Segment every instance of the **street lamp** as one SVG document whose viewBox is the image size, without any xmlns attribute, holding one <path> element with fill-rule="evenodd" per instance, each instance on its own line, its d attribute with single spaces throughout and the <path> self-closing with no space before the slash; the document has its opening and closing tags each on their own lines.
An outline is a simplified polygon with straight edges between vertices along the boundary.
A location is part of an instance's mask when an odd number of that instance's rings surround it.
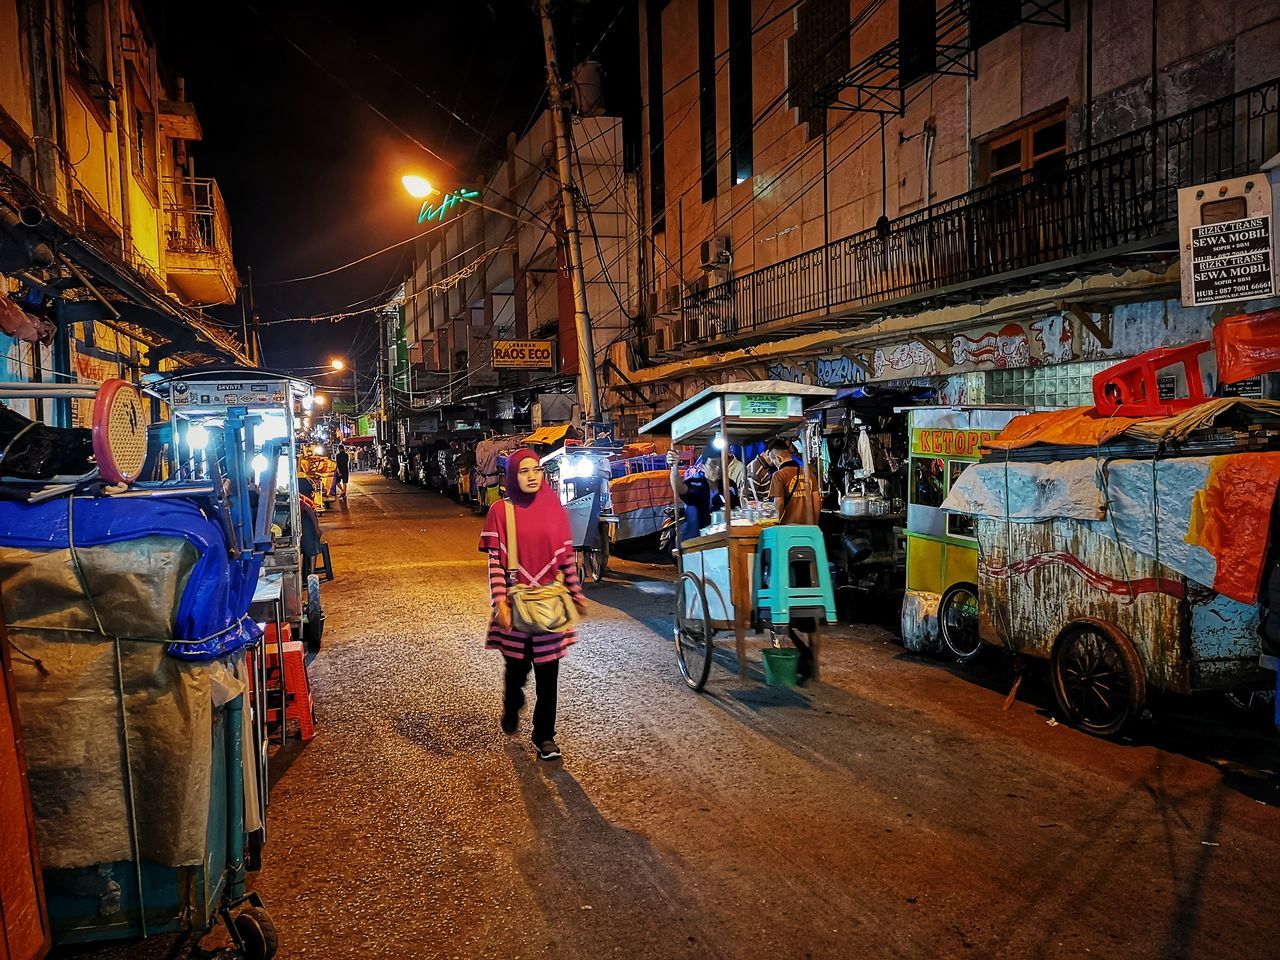
<svg viewBox="0 0 1280 960">
<path fill-rule="evenodd" d="M 352 409 L 354 414 L 358 415 L 358 405 L 359 401 L 357 381 L 357 371 L 354 361 L 349 363 L 341 358 L 332 358 L 329 364 L 332 370 L 340 372 L 350 367 L 351 373 Z"/>
<path fill-rule="evenodd" d="M 402 183 L 409 194 L 416 199 L 424 199 L 431 194 L 436 192 L 435 188 L 425 178 L 415 175 L 410 174 L 402 177 Z"/>
</svg>

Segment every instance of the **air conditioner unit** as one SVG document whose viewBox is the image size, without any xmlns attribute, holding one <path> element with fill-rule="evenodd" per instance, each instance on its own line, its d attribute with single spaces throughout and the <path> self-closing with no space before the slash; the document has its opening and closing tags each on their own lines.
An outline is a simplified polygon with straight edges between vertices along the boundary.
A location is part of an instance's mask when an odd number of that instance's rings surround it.
<svg viewBox="0 0 1280 960">
<path fill-rule="evenodd" d="M 649 316 L 674 314 L 678 312 L 680 307 L 681 293 L 679 285 L 671 285 L 649 295 Z"/>
<path fill-rule="evenodd" d="M 695 278 L 690 285 L 690 292 L 694 297 L 704 296 L 707 292 L 709 285 L 706 275 Z"/>
<path fill-rule="evenodd" d="M 701 267 L 706 270 L 727 266 L 731 261 L 729 238 L 726 235 L 703 241 L 700 246 L 700 259 Z"/>
<path fill-rule="evenodd" d="M 730 271 L 722 266 L 719 268 L 708 270 L 704 276 L 707 284 L 711 287 L 715 287 L 728 282 L 730 278 Z"/>
</svg>

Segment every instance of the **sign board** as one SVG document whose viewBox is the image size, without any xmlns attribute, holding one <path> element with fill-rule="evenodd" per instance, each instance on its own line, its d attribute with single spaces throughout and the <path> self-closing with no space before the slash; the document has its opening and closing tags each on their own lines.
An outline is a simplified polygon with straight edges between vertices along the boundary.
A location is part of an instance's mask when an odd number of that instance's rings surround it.
<svg viewBox="0 0 1280 960">
<path fill-rule="evenodd" d="M 1270 296 L 1274 290 L 1270 217 L 1263 216 L 1191 228 L 1192 279 L 1192 304 L 1208 304 L 1238 301 Z"/>
<path fill-rule="evenodd" d="M 1183 305 L 1191 306 L 1238 302 L 1272 296 L 1275 291 L 1275 236 L 1271 212 L 1271 188 L 1265 177 L 1258 175 L 1179 189 L 1179 232 Z"/>
<path fill-rule="evenodd" d="M 779 420 L 803 416 L 803 398 L 793 395 L 771 394 L 729 394 L 726 399 L 726 416 L 746 419 Z"/>
<path fill-rule="evenodd" d="M 911 453 L 918 456 L 978 458 L 983 444 L 999 436 L 1001 430 L 948 429 L 942 428 L 924 428 L 911 430 Z"/>
<path fill-rule="evenodd" d="M 554 369 L 554 343 L 548 340 L 530 341 L 502 340 L 493 342 L 493 369 Z"/>
</svg>

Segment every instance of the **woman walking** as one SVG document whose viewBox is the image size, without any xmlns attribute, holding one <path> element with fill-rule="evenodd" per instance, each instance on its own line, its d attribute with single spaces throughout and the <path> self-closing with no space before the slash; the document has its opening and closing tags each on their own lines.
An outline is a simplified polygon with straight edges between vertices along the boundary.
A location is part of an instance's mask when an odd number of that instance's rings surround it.
<svg viewBox="0 0 1280 960">
<path fill-rule="evenodd" d="M 552 760 L 562 756 L 555 737 L 559 661 L 576 638 L 574 627 L 576 611 L 585 608 L 568 518 L 555 493 L 545 483 L 539 456 L 526 448 L 511 455 L 506 466 L 507 498 L 492 505 L 481 535 L 479 549 L 488 554 L 493 614 L 485 647 L 502 651 L 505 661 L 502 730 L 514 734 L 525 702 L 524 687 L 531 669 L 535 674 L 536 700 L 533 716 L 532 740 L 541 760 Z"/>
</svg>

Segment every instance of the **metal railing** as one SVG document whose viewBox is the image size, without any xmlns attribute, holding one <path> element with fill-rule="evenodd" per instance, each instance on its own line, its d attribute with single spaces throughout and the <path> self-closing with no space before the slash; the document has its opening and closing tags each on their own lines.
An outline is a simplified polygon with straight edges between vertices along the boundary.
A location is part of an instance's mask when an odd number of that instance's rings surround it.
<svg viewBox="0 0 1280 960">
<path fill-rule="evenodd" d="M 870 228 L 684 297 L 688 342 L 723 341 L 792 319 L 877 305 L 936 292 L 975 286 L 1011 273 L 1085 262 L 1175 238 L 1178 188 L 1253 173 L 1280 150 L 1280 81 L 1276 79 L 1067 155 L 1058 168 L 991 184 L 890 221 L 886 232 Z"/>
<path fill-rule="evenodd" d="M 230 260 L 231 252 L 229 219 L 216 181 L 210 178 L 189 178 L 169 178 L 164 181 L 164 211 L 166 219 L 166 243 L 168 252 L 184 254 L 203 254 Z"/>
</svg>

